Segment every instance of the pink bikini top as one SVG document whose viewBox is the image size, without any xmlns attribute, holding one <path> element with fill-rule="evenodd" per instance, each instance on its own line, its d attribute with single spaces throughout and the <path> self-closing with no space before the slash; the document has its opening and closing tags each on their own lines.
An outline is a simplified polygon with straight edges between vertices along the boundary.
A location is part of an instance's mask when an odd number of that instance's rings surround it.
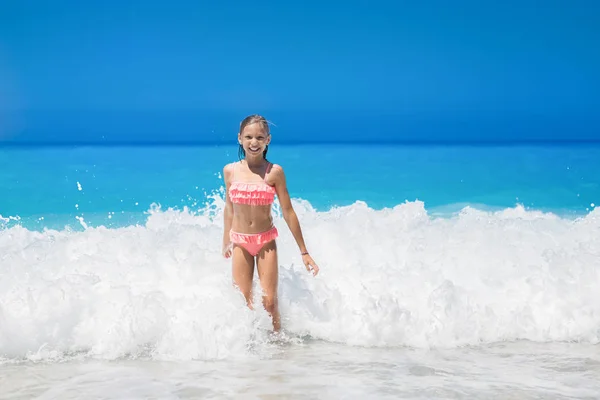
<svg viewBox="0 0 600 400">
<path fill-rule="evenodd" d="M 273 203 L 276 192 L 274 187 L 266 183 L 266 180 L 251 182 L 245 182 L 235 181 L 235 164 L 234 166 L 233 178 L 230 185 L 229 194 L 232 203 L 250 205 L 269 205 Z M 268 164 L 265 176 L 271 168 L 273 164 Z"/>
</svg>

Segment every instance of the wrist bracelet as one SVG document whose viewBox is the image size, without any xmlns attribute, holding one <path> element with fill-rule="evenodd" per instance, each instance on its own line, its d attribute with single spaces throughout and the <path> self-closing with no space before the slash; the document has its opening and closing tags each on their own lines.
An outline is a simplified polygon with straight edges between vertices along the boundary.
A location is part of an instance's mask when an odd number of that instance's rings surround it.
<svg viewBox="0 0 600 400">
<path fill-rule="evenodd" d="M 304 256 L 302 255 L 307 255 L 310 253 L 306 252 L 302 252 L 301 255 Z"/>
</svg>

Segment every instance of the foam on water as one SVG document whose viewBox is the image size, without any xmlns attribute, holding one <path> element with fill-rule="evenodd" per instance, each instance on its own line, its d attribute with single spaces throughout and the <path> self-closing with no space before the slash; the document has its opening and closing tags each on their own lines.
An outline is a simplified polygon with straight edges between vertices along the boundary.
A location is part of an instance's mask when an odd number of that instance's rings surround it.
<svg viewBox="0 0 600 400">
<path fill-rule="evenodd" d="M 317 213 L 307 201 L 294 201 L 310 251 L 322 270 L 315 279 L 304 270 L 293 237 L 276 209 L 276 224 L 279 228 L 280 304 L 286 337 L 317 339 L 354 346 L 445 348 L 515 340 L 600 342 L 600 211 L 595 209 L 582 218 L 568 219 L 519 207 L 487 212 L 466 207 L 451 217 L 442 218 L 428 214 L 422 202 L 409 202 L 378 211 L 362 203 Z M 223 359 L 247 355 L 254 351 L 269 351 L 269 318 L 259 306 L 254 312 L 246 308 L 242 296 L 231 286 L 230 263 L 220 255 L 222 233 L 222 198 L 217 197 L 201 211 L 151 209 L 146 223 L 118 228 L 85 225 L 80 232 L 72 229 L 33 231 L 17 225 L 0 230 L 0 355 L 5 362 L 27 359 L 59 360 L 68 357 L 177 359 Z M 258 286 L 255 301 L 260 301 Z"/>
</svg>

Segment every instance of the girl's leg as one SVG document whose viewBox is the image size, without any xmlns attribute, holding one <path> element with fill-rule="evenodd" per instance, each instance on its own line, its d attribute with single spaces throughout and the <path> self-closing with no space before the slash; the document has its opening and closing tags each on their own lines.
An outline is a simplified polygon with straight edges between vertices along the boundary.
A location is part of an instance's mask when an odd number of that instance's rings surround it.
<svg viewBox="0 0 600 400">
<path fill-rule="evenodd" d="M 241 291 L 245 298 L 248 306 L 252 309 L 252 286 L 254 271 L 254 266 L 255 262 L 254 257 L 249 254 L 246 250 L 239 246 L 234 246 L 232 252 L 232 276 L 234 285 Z"/>
<path fill-rule="evenodd" d="M 258 274 L 263 294 L 263 304 L 266 311 L 272 316 L 274 331 L 277 332 L 280 330 L 280 316 L 278 306 L 278 263 L 277 248 L 275 240 L 264 245 L 257 257 L 257 264 Z"/>
</svg>

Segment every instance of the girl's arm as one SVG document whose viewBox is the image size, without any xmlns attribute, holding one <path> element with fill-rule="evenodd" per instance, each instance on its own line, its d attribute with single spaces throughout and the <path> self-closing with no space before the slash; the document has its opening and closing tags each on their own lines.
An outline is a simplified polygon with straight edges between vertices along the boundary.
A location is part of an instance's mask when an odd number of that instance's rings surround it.
<svg viewBox="0 0 600 400">
<path fill-rule="evenodd" d="M 223 177 L 225 185 L 225 196 L 224 219 L 224 226 L 223 239 L 222 252 L 225 258 L 231 257 L 231 250 L 229 232 L 231 228 L 233 216 L 233 205 L 229 196 L 229 189 L 231 182 L 231 165 L 229 164 L 223 168 Z"/>
<path fill-rule="evenodd" d="M 278 165 L 274 165 L 272 171 L 274 174 L 275 187 L 277 194 L 284 219 L 294 237 L 295 240 L 301 252 L 303 262 L 309 272 L 312 270 L 313 275 L 317 275 L 319 268 L 310 255 L 307 250 L 298 218 L 293 208 L 287 188 L 286 178 L 282 167 Z"/>
</svg>

